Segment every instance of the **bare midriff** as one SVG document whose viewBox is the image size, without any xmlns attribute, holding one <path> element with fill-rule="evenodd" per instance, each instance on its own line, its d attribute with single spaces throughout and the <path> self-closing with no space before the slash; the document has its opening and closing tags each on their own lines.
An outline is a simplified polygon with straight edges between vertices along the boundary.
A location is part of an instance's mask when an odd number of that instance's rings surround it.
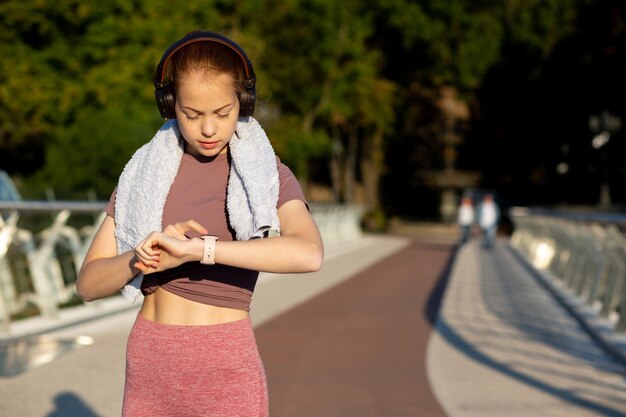
<svg viewBox="0 0 626 417">
<path fill-rule="evenodd" d="M 189 300 L 174 294 L 163 289 L 159 288 L 153 293 L 144 298 L 142 307 L 140 313 L 144 318 L 157 323 L 177 325 L 208 325 L 224 323 L 235 321 L 247 318 L 249 315 L 247 311 L 204 304 Z"/>
</svg>

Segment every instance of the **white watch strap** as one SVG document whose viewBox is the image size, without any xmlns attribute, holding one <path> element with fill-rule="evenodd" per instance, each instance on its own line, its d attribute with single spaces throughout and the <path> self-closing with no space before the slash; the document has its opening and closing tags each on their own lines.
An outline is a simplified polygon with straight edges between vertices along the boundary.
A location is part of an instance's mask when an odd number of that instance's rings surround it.
<svg viewBox="0 0 626 417">
<path fill-rule="evenodd" d="M 206 265 L 215 265 L 215 253 L 216 241 L 218 240 L 217 236 L 202 236 L 204 243 L 203 257 L 200 263 Z"/>
</svg>

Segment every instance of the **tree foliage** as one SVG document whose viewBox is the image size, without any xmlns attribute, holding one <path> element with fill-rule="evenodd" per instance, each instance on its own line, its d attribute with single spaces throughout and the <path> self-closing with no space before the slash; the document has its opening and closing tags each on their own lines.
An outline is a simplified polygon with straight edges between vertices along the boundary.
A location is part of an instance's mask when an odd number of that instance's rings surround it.
<svg viewBox="0 0 626 417">
<path fill-rule="evenodd" d="M 452 86 L 472 111 L 471 123 L 460 130 L 469 137 L 462 154 L 480 159 L 478 150 L 496 130 L 495 108 L 503 108 L 501 85 L 523 87 L 539 83 L 563 42 L 579 33 L 580 12 L 594 2 L 590 0 L 435 0 L 427 2 L 408 0 L 257 0 L 242 2 L 227 0 L 186 2 L 115 0 L 68 0 L 56 3 L 37 0 L 7 0 L 0 3 L 0 77 L 0 168 L 27 178 L 31 186 L 44 183 L 69 193 L 95 189 L 100 197 L 112 191 L 124 161 L 162 124 L 154 105 L 152 77 L 156 65 L 165 48 L 190 30 L 205 29 L 225 33 L 243 46 L 253 60 L 258 80 L 257 117 L 263 120 L 279 156 L 292 167 L 305 185 L 309 181 L 327 181 L 337 201 L 355 201 L 363 195 L 372 208 L 380 207 L 379 197 L 402 200 L 407 190 L 421 190 L 415 172 L 421 167 L 442 168 L 441 145 L 442 113 L 437 104 L 443 90 Z M 494 165 L 486 171 L 494 178 L 504 168 Z M 391 188 L 384 193 L 378 192 L 382 176 Z M 393 211 L 394 204 L 387 201 L 382 205 Z"/>
</svg>

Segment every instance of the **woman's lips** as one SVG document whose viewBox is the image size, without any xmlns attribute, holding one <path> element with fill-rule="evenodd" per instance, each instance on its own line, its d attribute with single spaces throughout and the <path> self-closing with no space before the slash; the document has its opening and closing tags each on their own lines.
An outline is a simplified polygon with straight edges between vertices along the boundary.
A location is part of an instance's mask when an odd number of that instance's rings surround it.
<svg viewBox="0 0 626 417">
<path fill-rule="evenodd" d="M 218 141 L 213 142 L 209 142 L 199 141 L 199 145 L 204 149 L 213 149 L 218 145 Z"/>
</svg>

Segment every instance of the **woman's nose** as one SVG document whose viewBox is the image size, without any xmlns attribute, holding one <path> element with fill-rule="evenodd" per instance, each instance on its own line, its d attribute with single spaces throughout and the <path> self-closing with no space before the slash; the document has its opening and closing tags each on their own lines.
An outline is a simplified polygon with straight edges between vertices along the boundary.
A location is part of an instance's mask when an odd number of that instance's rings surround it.
<svg viewBox="0 0 626 417">
<path fill-rule="evenodd" d="M 212 137 L 216 132 L 216 127 L 214 122 L 208 118 L 206 119 L 202 125 L 201 130 L 202 135 L 206 137 Z"/>
</svg>

